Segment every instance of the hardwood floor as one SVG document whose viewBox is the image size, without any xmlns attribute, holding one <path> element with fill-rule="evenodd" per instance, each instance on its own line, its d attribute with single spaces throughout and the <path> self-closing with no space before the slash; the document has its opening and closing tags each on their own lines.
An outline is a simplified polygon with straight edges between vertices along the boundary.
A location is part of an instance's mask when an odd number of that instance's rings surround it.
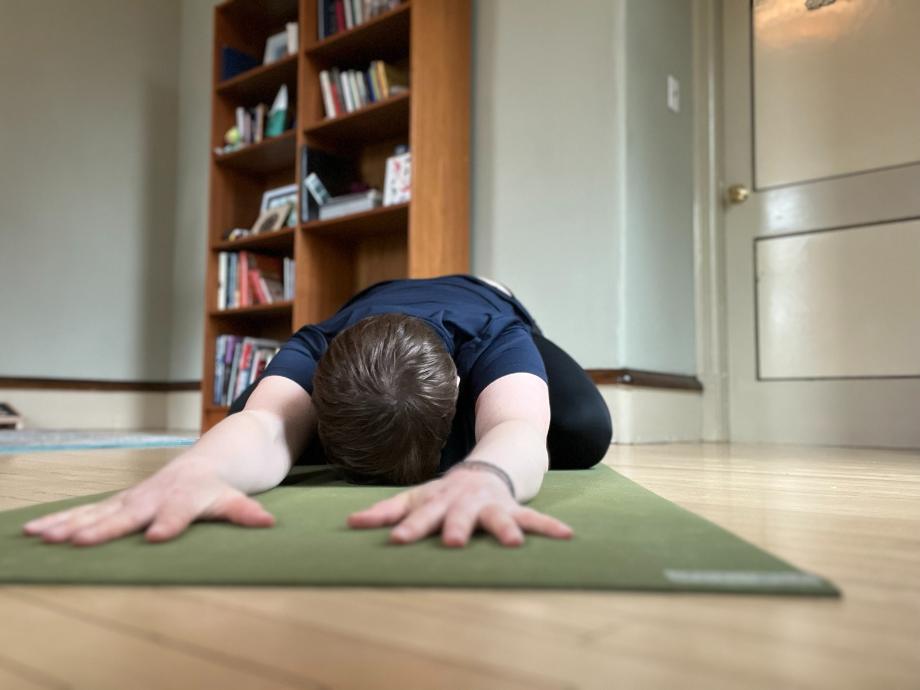
<svg viewBox="0 0 920 690">
<path fill-rule="evenodd" d="M 723 445 L 613 447 L 605 462 L 630 478 L 796 564 L 831 578 L 845 591 L 842 601 L 746 596 L 512 591 L 317 589 L 0 587 L 0 688 L 371 688 L 418 689 L 527 688 L 920 688 L 920 453 L 846 449 Z M 150 474 L 176 451 L 160 450 L 69 452 L 0 457 L 0 510 L 118 487 Z"/>
</svg>

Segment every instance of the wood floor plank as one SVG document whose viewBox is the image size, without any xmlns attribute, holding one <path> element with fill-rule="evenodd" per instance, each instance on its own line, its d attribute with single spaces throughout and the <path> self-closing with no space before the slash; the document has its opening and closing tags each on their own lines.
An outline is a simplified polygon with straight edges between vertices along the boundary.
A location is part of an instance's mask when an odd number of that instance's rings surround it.
<svg viewBox="0 0 920 690">
<path fill-rule="evenodd" d="M 150 650 L 149 683 L 156 666 L 178 687 L 195 687 L 228 670 L 220 651 L 252 670 L 261 662 L 279 673 L 276 685 L 307 678 L 334 687 L 401 687 L 568 687 L 831 688 L 917 688 L 920 675 L 920 499 L 920 454 L 900 451 L 708 444 L 614 447 L 605 462 L 646 487 L 791 562 L 833 579 L 845 592 L 839 601 L 786 597 L 525 591 L 276 589 L 24 588 L 0 593 L 0 673 L 10 673 L 1 656 L 26 667 L 47 670 L 50 681 L 73 680 L 77 687 L 118 687 L 127 672 L 121 660 Z M 0 508 L 133 484 L 170 459 L 175 450 L 156 450 L 0 456 Z M 89 672 L 86 659 L 110 648 L 124 654 L 108 655 Z M 46 648 L 45 657 L 34 654 L 36 639 Z"/>
<path fill-rule="evenodd" d="M 329 618 L 349 617 L 350 591 L 341 592 L 339 597 L 312 597 L 312 602 L 300 601 L 296 590 L 278 590 L 284 608 L 307 607 L 306 615 L 293 615 L 253 603 L 272 598 L 272 592 L 250 589 L 221 590 L 129 588 L 16 588 L 9 591 L 52 604 L 56 609 L 112 626 L 121 632 L 168 641 L 179 648 L 199 650 L 211 654 L 224 654 L 283 673 L 293 680 L 312 681 L 331 688 L 371 688 L 383 677 L 390 687 L 405 689 L 471 690 L 476 688 L 502 690 L 551 690 L 570 687 L 569 682 L 546 682 L 539 676 L 514 667 L 508 668 L 484 663 L 483 658 L 429 653 L 402 645 L 394 632 L 390 606 L 377 617 L 358 622 L 352 618 L 350 627 L 342 628 Z M 321 600 L 332 604 L 317 611 L 311 604 Z M 202 596 L 205 591 L 216 593 L 214 597 Z"/>
<path fill-rule="evenodd" d="M 3 589 L 0 593 L 0 607 L 3 623 L 0 627 L 0 648 L 4 655 L 27 667 L 37 669 L 63 686 L 103 690 L 187 688 L 212 688 L 248 690 L 255 687 L 276 690 L 322 686 L 292 679 L 280 679 L 241 664 L 233 664 L 228 658 L 204 657 L 195 649 L 173 645 L 158 637 L 127 634 L 122 627 L 102 625 L 85 617 L 75 616 L 65 608 L 47 605 L 35 595 Z"/>
<path fill-rule="evenodd" d="M 203 589 L 194 594 L 223 604 L 258 611 L 271 619 L 302 621 L 312 624 L 322 620 L 325 626 L 342 632 L 349 631 L 365 640 L 395 644 L 414 654 L 427 654 L 459 664 L 482 663 L 511 672 L 518 669 L 541 679 L 547 684 L 596 690 L 608 690 L 614 677 L 625 687 L 681 687 L 689 680 L 684 668 L 663 666 L 638 654 L 611 654 L 607 650 L 585 648 L 576 636 L 565 641 L 536 627 L 517 626 L 515 632 L 500 624 L 500 616 L 463 617 L 463 602 L 449 603 L 446 599 L 435 596 L 424 600 L 416 598 L 420 590 L 407 589 L 392 593 L 388 601 L 380 601 L 374 596 L 351 596 L 347 591 L 333 598 L 329 593 L 282 590 L 263 591 L 256 596 L 247 596 L 244 590 Z M 709 688 L 735 688 L 729 681 L 705 670 L 698 672 L 694 680 Z"/>
<path fill-rule="evenodd" d="M 4 690 L 65 690 L 70 686 L 57 680 L 36 668 L 29 667 L 13 659 L 0 655 L 0 687 Z"/>
</svg>

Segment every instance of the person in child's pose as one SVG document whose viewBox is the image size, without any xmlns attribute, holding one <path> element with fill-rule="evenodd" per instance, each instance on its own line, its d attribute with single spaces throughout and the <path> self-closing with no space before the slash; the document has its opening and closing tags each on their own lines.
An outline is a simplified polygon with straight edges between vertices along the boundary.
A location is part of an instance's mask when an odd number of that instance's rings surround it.
<svg viewBox="0 0 920 690">
<path fill-rule="evenodd" d="M 570 538 L 572 529 L 558 520 L 522 505 L 538 494 L 546 470 L 590 468 L 604 457 L 612 436 L 609 412 L 596 387 L 572 358 L 544 337 L 530 314 L 505 286 L 485 279 L 458 275 L 437 278 L 387 281 L 368 288 L 348 301 L 331 319 L 299 329 L 270 362 L 260 379 L 232 404 L 229 415 L 192 446 L 148 479 L 104 501 L 36 519 L 24 525 L 24 532 L 47 541 L 94 545 L 144 529 L 148 541 L 172 540 L 197 519 L 224 520 L 243 526 L 270 527 L 275 519 L 251 496 L 279 485 L 295 462 L 332 464 L 352 481 L 416 486 L 348 517 L 354 528 L 392 526 L 391 542 L 409 543 L 440 531 L 445 546 L 464 546 L 478 526 L 507 546 L 521 545 L 526 531 L 556 538 Z"/>
</svg>

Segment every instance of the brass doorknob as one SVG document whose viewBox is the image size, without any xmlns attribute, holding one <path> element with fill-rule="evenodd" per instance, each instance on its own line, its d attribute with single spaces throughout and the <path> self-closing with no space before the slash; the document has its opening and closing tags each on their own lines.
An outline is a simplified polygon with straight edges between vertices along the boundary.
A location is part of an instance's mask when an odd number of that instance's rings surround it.
<svg viewBox="0 0 920 690">
<path fill-rule="evenodd" d="M 730 203 L 735 204 L 739 204 L 745 202 L 748 198 L 750 194 L 749 189 L 744 185 L 736 184 L 730 186 L 727 190 L 727 198 Z"/>
</svg>

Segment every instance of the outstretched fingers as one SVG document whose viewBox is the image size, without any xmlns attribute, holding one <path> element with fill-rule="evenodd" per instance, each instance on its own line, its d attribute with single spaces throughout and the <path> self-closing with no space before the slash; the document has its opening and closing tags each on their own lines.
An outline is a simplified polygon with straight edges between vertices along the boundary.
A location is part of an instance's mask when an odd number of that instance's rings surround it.
<svg viewBox="0 0 920 690">
<path fill-rule="evenodd" d="M 540 534 L 548 537 L 560 539 L 568 539 L 572 537 L 573 531 L 571 527 L 565 523 L 548 515 L 539 512 L 530 508 L 520 507 L 514 513 L 514 520 L 521 528 L 530 533 Z"/>
<path fill-rule="evenodd" d="M 353 528 L 373 528 L 392 525 L 400 521 L 408 514 L 411 504 L 411 490 L 402 492 L 390 498 L 378 502 L 366 509 L 352 514 L 348 517 L 348 525 Z"/>
<path fill-rule="evenodd" d="M 493 534 L 503 546 L 516 547 L 522 545 L 524 541 L 524 534 L 512 514 L 505 507 L 497 505 L 491 505 L 485 507 L 480 514 L 479 520 L 484 529 Z"/>
</svg>

